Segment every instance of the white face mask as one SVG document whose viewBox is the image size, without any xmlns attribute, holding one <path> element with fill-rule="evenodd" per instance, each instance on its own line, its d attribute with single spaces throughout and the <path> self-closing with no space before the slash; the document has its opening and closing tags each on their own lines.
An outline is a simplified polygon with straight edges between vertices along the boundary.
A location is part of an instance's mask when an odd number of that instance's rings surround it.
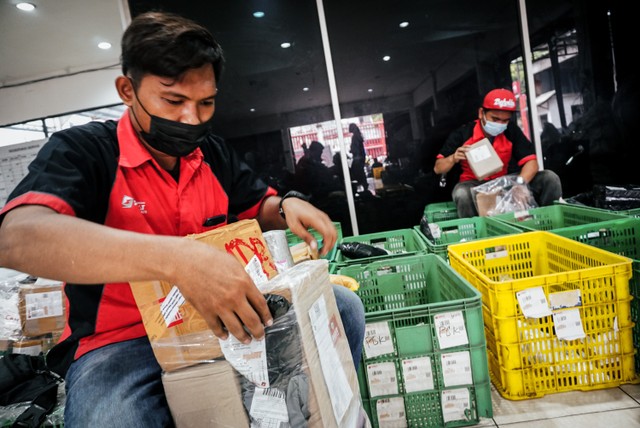
<svg viewBox="0 0 640 428">
<path fill-rule="evenodd" d="M 507 124 L 503 124 L 495 122 L 492 122 L 487 120 L 485 114 L 485 122 L 482 126 L 484 131 L 488 134 L 495 137 L 496 136 L 502 133 L 506 130 L 507 126 Z"/>
</svg>

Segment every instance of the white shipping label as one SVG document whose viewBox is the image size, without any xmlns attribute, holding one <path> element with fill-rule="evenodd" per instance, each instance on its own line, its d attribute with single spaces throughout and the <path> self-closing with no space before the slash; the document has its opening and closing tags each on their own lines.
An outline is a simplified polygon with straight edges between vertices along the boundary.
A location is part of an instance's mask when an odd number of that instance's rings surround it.
<svg viewBox="0 0 640 428">
<path fill-rule="evenodd" d="M 25 295 L 25 302 L 26 316 L 27 320 L 51 317 L 62 316 L 63 312 L 63 308 L 62 291 L 51 291 L 53 292 L 37 293 L 30 293 Z"/>
<path fill-rule="evenodd" d="M 581 298 L 581 293 L 580 289 L 577 289 L 560 292 L 550 293 L 549 296 L 550 305 L 553 310 L 578 307 L 582 305 Z"/>
<path fill-rule="evenodd" d="M 288 413 L 286 403 L 286 396 L 285 392 L 274 388 L 255 388 L 249 413 L 254 420 L 256 426 L 262 428 L 278 428 L 282 426 L 288 426 Z"/>
<path fill-rule="evenodd" d="M 470 394 L 468 388 L 462 388 L 464 389 L 443 390 L 441 396 L 441 402 L 444 422 L 460 420 L 467 420 L 470 418 L 464 413 L 471 410 L 470 402 Z"/>
<path fill-rule="evenodd" d="M 522 312 L 526 318 L 540 318 L 551 315 L 551 311 L 542 287 L 535 287 L 517 292 L 516 296 Z"/>
<path fill-rule="evenodd" d="M 245 270 L 251 278 L 256 286 L 260 289 L 260 285 L 266 283 L 269 279 L 265 272 L 264 272 L 260 261 L 256 255 L 254 255 L 245 267 Z"/>
<path fill-rule="evenodd" d="M 490 260 L 499 258 L 503 258 L 508 256 L 508 252 L 506 248 L 506 246 L 495 246 L 497 247 L 493 247 L 485 248 L 485 258 L 486 260 Z"/>
<path fill-rule="evenodd" d="M 371 364 L 367 365 L 367 372 L 370 396 L 375 397 L 385 395 L 391 395 L 398 394 L 398 384 L 395 364 L 392 362 L 385 362 L 381 363 Z"/>
<path fill-rule="evenodd" d="M 491 158 L 491 153 L 488 147 L 484 145 L 482 145 L 467 151 L 466 156 L 469 157 L 471 162 L 480 162 L 487 159 Z"/>
<path fill-rule="evenodd" d="M 185 299 L 175 284 L 170 291 L 164 299 L 160 305 L 160 311 L 163 318 L 166 326 L 169 327 L 176 321 L 180 318 L 179 310 L 181 306 L 185 303 Z"/>
<path fill-rule="evenodd" d="M 434 322 L 436 333 L 439 343 L 440 348 L 444 349 L 457 346 L 465 345 L 469 343 L 462 311 L 456 311 L 452 312 L 444 313 L 434 315 Z"/>
<path fill-rule="evenodd" d="M 458 385 L 468 385 L 473 383 L 472 378 L 472 374 L 469 351 L 460 351 L 462 352 L 446 353 L 441 354 L 441 363 L 444 383 L 446 387 Z"/>
<path fill-rule="evenodd" d="M 415 358 L 402 360 L 402 366 L 405 389 L 406 393 L 430 390 L 434 390 L 434 384 L 432 367 L 430 357 L 421 357 L 419 358 Z"/>
<path fill-rule="evenodd" d="M 554 325 L 557 338 L 563 340 L 572 340 L 581 339 L 586 337 L 580 315 L 579 309 L 569 309 L 564 311 L 554 312 L 553 315 Z"/>
<path fill-rule="evenodd" d="M 238 372 L 255 385 L 262 388 L 267 388 L 270 386 L 269 381 L 266 357 L 266 347 L 265 340 L 260 340 L 252 339 L 248 345 L 241 342 L 230 334 L 226 340 L 219 339 L 220 346 L 225 358 Z"/>
<path fill-rule="evenodd" d="M 328 389 L 334 414 L 334 415 L 339 426 L 346 412 L 353 397 L 353 393 L 344 370 L 339 356 L 334 344 L 331 325 L 335 324 L 329 318 L 324 297 L 324 295 L 314 302 L 309 311 L 309 315 L 316 345 L 319 352 L 320 362 L 324 379 Z"/>
<path fill-rule="evenodd" d="M 376 410 L 378 422 L 380 427 L 405 428 L 407 427 L 407 423 L 403 397 L 394 397 L 390 398 L 378 400 L 376 404 Z"/>
<path fill-rule="evenodd" d="M 377 322 L 375 323 L 367 323 L 365 329 L 364 346 L 365 354 L 368 359 L 374 358 L 382 355 L 393 354 L 394 352 L 394 348 L 388 323 L 386 322 Z"/>
</svg>

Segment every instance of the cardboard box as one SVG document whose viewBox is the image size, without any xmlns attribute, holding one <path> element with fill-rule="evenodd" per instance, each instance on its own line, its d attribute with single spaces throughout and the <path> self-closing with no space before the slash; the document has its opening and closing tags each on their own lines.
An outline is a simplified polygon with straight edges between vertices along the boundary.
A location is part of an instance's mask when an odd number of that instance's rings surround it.
<svg viewBox="0 0 640 428">
<path fill-rule="evenodd" d="M 278 426 L 282 423 L 289 423 L 293 426 L 307 426 L 313 428 L 336 427 L 346 428 L 369 427 L 370 423 L 362 405 L 356 371 L 332 289 L 326 260 L 314 260 L 301 263 L 284 272 L 263 286 L 264 293 L 283 294 L 282 289 L 290 289 L 293 316 L 288 318 L 290 323 L 293 317 L 293 327 L 301 350 L 285 348 L 279 355 L 293 355 L 298 357 L 302 375 L 287 372 L 284 379 L 279 379 L 277 385 L 269 384 L 270 389 L 255 388 L 250 396 L 242 395 L 240 384 L 247 385 L 247 379 L 260 376 L 246 376 L 242 380 L 240 372 L 248 365 L 259 371 L 275 369 L 267 364 L 270 348 L 261 353 L 247 349 L 247 354 L 237 355 L 237 359 L 226 358 L 230 365 L 222 366 L 218 361 L 184 369 L 178 372 L 163 374 L 163 382 L 171 411 L 178 427 L 206 426 L 211 427 L 248 427 L 247 412 L 259 420 L 258 414 L 271 419 L 261 421 L 267 426 Z M 279 419 L 297 406 L 308 410 L 309 416 L 305 423 Z M 276 318 L 274 325 L 266 330 L 268 336 L 272 330 L 288 338 L 292 336 Z M 294 379 L 286 377 L 292 375 L 304 380 L 295 385 L 308 385 L 302 394 L 297 393 L 300 389 L 290 389 Z M 246 364 L 247 361 L 264 358 L 263 364 Z M 288 385 L 287 391 L 280 390 L 274 391 L 274 386 Z M 238 416 L 242 406 L 245 417 Z M 202 381 L 198 380 L 198 373 L 203 376 Z M 266 377 L 271 380 L 272 372 Z"/>
<path fill-rule="evenodd" d="M 501 170 L 504 165 L 502 161 L 495 151 L 492 145 L 488 139 L 485 138 L 469 146 L 466 154 L 466 158 L 471 168 L 478 180 L 481 180 Z"/>
<path fill-rule="evenodd" d="M 203 363 L 171 372 L 164 372 L 162 378 L 165 394 L 170 407 L 173 418 L 177 428 L 224 427 L 249 427 L 249 421 L 243 405 L 240 387 L 236 373 L 226 360 L 221 360 L 208 363 Z"/>
<path fill-rule="evenodd" d="M 65 311 L 63 291 L 63 282 L 38 278 L 34 284 L 20 284 L 18 297 L 19 303 L 19 310 L 22 334 L 28 337 L 36 337 L 64 329 L 65 324 Z"/>
<path fill-rule="evenodd" d="M 479 216 L 488 216 L 495 208 L 497 203 L 497 199 L 501 193 L 500 189 L 490 193 L 478 192 L 476 196 L 476 205 Z"/>
<path fill-rule="evenodd" d="M 218 340 L 202 317 L 189 302 L 182 303 L 179 308 L 172 319 L 167 319 L 167 304 L 180 300 L 181 295 L 173 285 L 163 281 L 131 282 L 131 289 L 139 309 L 156 358 L 164 371 L 172 371 L 222 357 Z M 244 265 L 250 264 L 260 266 L 265 279 L 271 278 L 277 274 L 276 268 L 263 237 L 262 232 L 256 220 L 243 220 L 205 233 L 189 235 L 184 239 L 195 239 L 217 248 L 224 250 L 233 255 Z"/>
</svg>

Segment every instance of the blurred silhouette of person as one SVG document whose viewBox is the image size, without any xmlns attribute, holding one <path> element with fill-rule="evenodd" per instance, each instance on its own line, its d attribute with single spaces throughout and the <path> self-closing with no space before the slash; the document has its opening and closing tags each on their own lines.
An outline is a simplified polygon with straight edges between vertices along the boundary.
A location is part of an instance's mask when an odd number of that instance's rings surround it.
<svg viewBox="0 0 640 428">
<path fill-rule="evenodd" d="M 311 196 L 310 202 L 314 203 L 325 198 L 332 192 L 342 190 L 341 184 L 334 175 L 331 169 L 324 164 L 322 160 L 322 155 L 324 147 L 319 141 L 312 141 L 307 149 L 307 153 L 300 158 L 296 166 L 294 182 L 294 189 Z"/>
<path fill-rule="evenodd" d="M 354 123 L 349 124 L 349 132 L 352 133 L 350 149 L 352 156 L 352 162 L 350 172 L 353 179 L 366 190 L 368 189 L 368 184 L 365 169 L 366 152 L 364 145 L 364 140 L 360 128 Z"/>
<path fill-rule="evenodd" d="M 383 165 L 380 161 L 378 157 L 377 156 L 371 166 L 372 168 L 376 168 L 384 166 Z"/>
<path fill-rule="evenodd" d="M 340 152 L 336 152 L 333 156 L 333 164 L 330 168 L 331 171 L 334 177 L 342 183 L 344 180 L 344 176 L 342 168 L 342 161 L 341 154 Z"/>
</svg>

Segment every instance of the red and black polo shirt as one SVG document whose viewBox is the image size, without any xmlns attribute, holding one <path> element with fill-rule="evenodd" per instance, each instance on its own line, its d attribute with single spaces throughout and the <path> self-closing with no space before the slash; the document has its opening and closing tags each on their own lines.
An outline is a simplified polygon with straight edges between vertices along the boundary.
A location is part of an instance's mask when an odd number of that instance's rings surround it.
<svg viewBox="0 0 640 428">
<path fill-rule="evenodd" d="M 528 140 L 520 128 L 512 122 L 509 122 L 507 130 L 493 139 L 492 144 L 496 152 L 502 161 L 504 166 L 502 170 L 486 178 L 485 182 L 514 172 L 515 166 L 521 167 L 529 161 L 536 159 L 535 148 L 533 144 Z M 464 145 L 471 145 L 485 138 L 480 121 L 476 120 L 453 131 L 449 136 L 445 142 L 437 157 L 439 159 L 452 155 L 458 148 Z M 462 171 L 459 181 L 462 182 L 472 180 L 478 180 L 466 160 L 459 161 Z"/>
<path fill-rule="evenodd" d="M 240 219 L 256 217 L 263 200 L 276 192 L 257 177 L 229 146 L 212 134 L 200 148 L 180 160 L 180 173 L 178 182 L 155 161 L 139 140 L 132 125 L 127 111 L 119 121 L 95 122 L 54 133 L 30 165 L 28 174 L 10 195 L 7 204 L 0 212 L 0 221 L 9 210 L 22 205 L 34 204 L 47 206 L 62 214 L 71 215 L 115 228 L 144 233 L 179 236 L 206 231 L 226 224 L 226 220 L 213 226 L 204 226 L 206 219 L 219 216 L 226 219 L 232 214 Z M 85 285 L 66 283 L 65 287 L 67 322 L 59 344 L 48 353 L 48 361 L 56 371 L 64 374 L 71 362 L 87 352 L 108 344 L 145 336 L 145 330 L 128 283 Z"/>
</svg>

